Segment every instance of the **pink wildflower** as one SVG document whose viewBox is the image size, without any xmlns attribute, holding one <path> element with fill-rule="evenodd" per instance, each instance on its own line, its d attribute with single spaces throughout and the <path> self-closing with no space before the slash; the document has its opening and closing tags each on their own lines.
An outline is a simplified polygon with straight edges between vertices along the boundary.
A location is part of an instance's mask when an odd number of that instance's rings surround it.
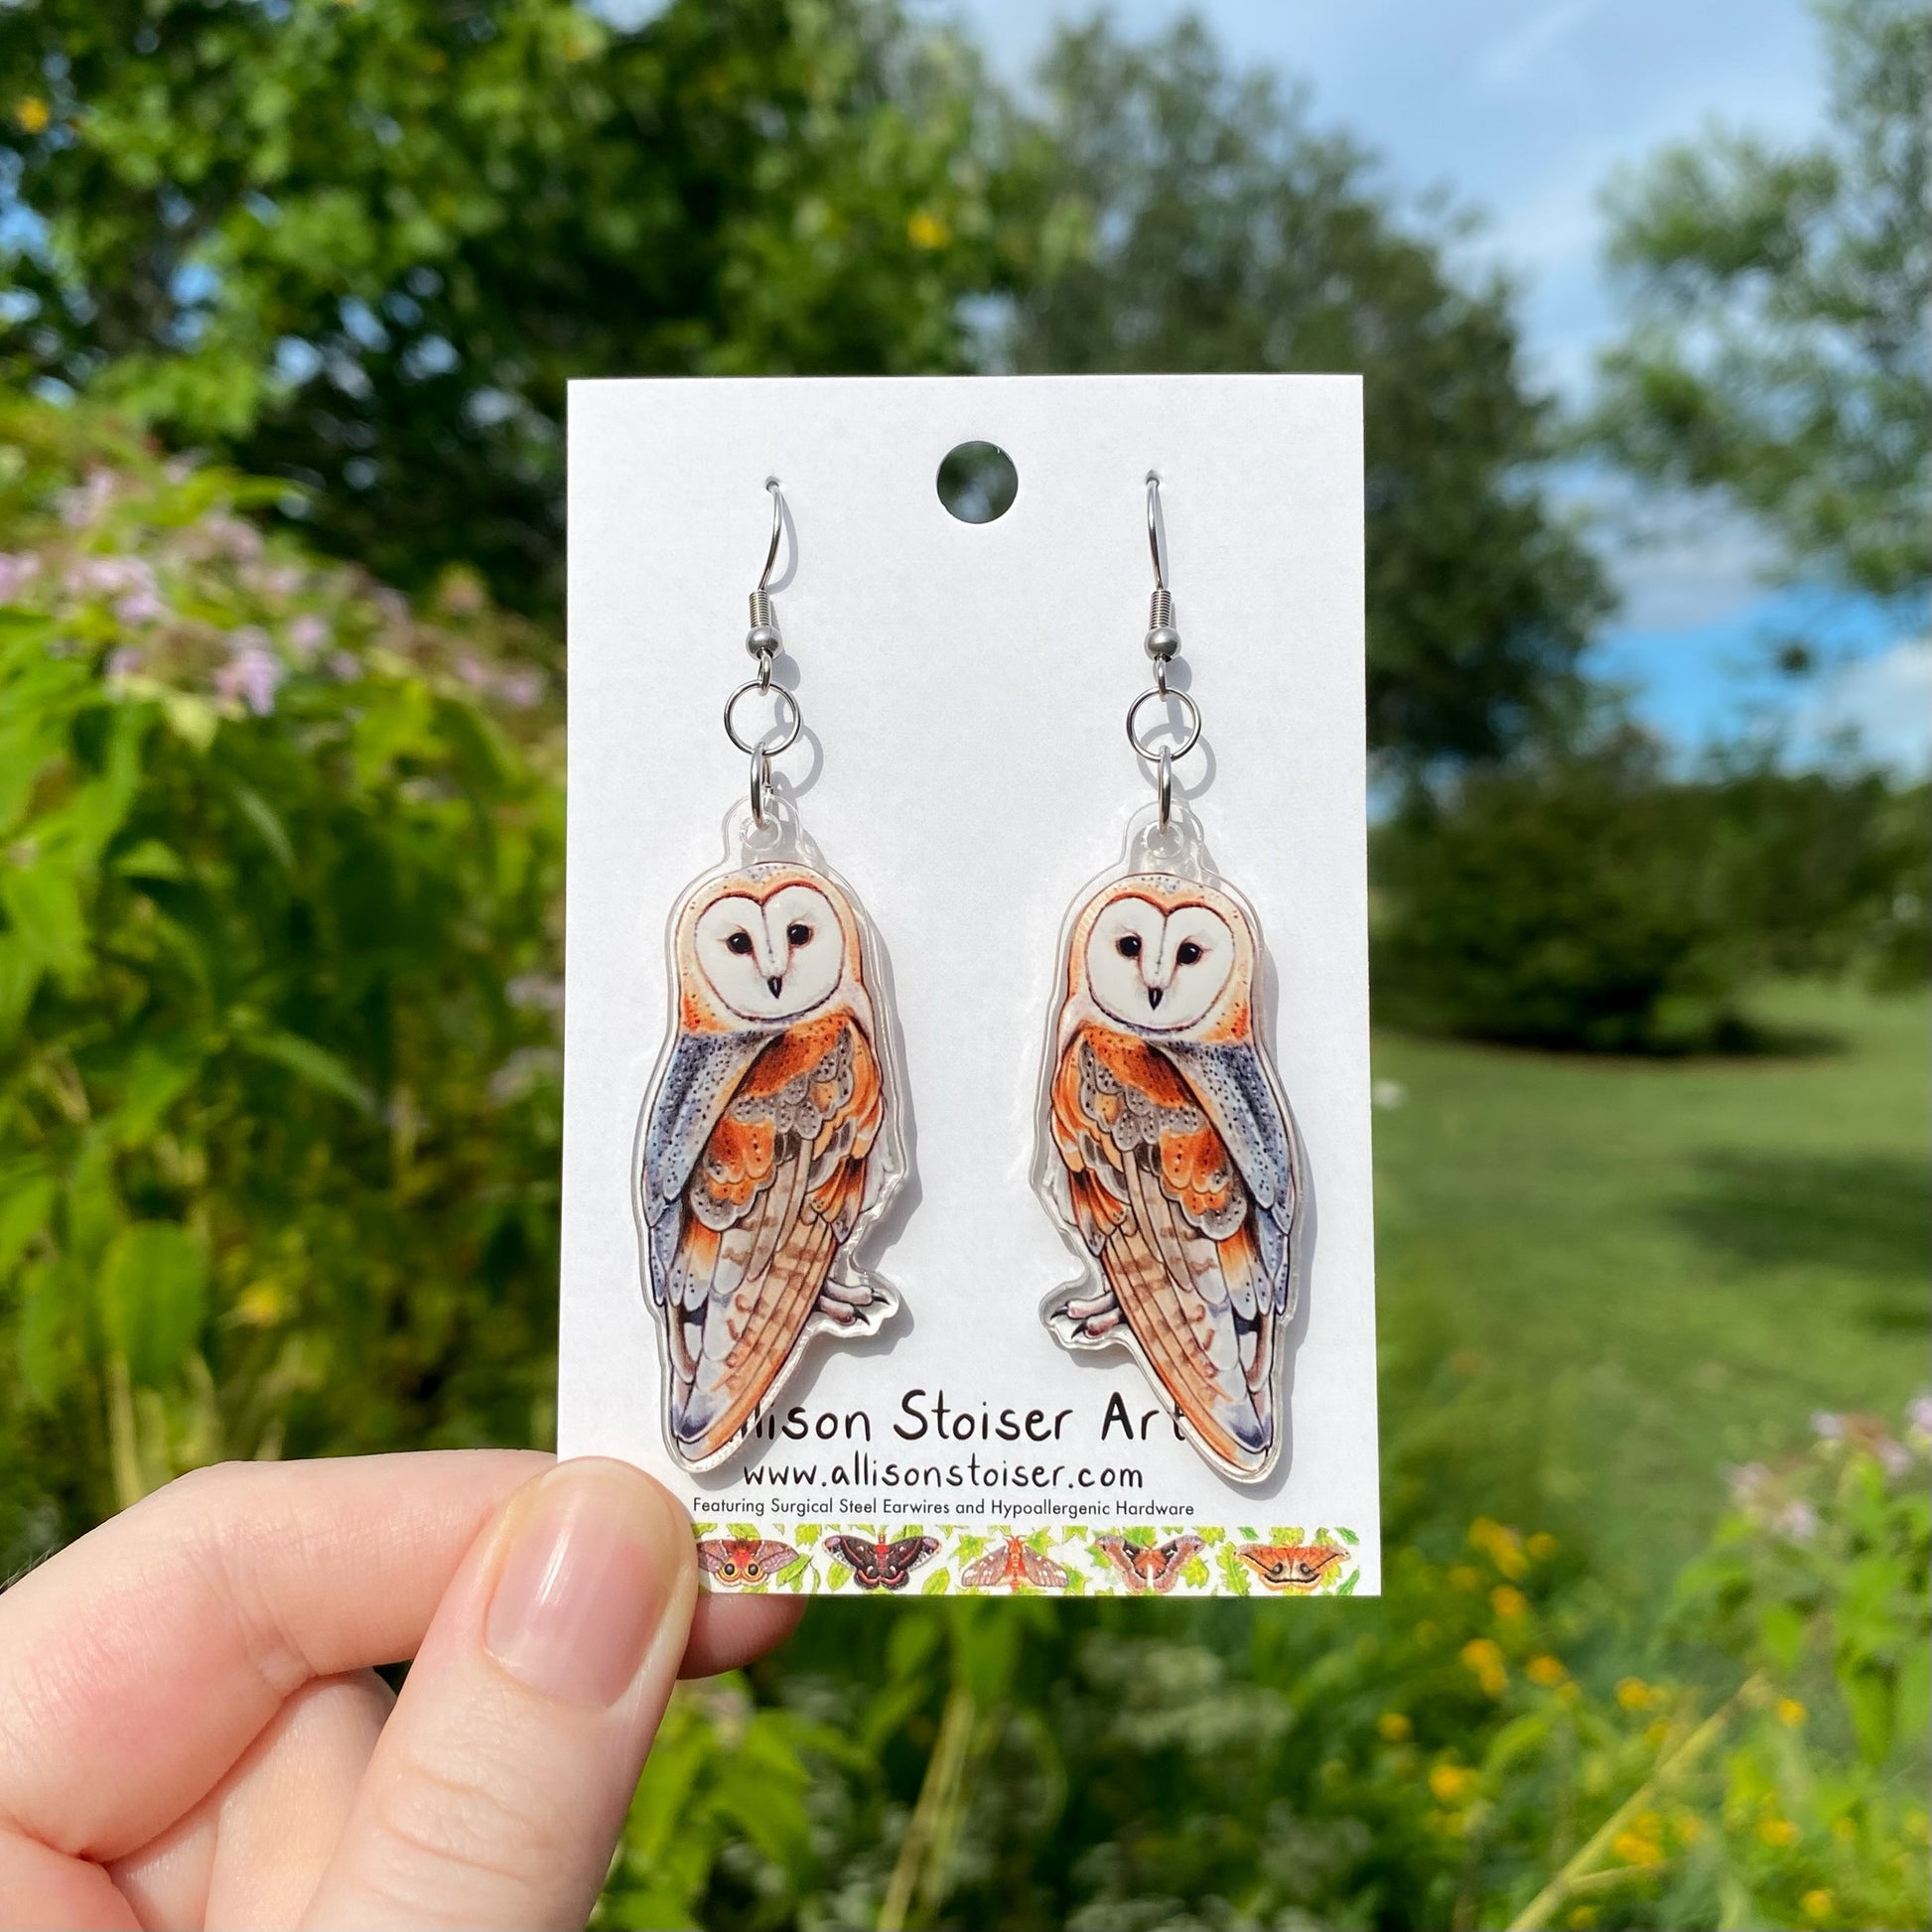
<svg viewBox="0 0 1932 1932">
<path fill-rule="evenodd" d="M 16 553 L 0 553 L 0 604 L 12 602 L 18 592 L 38 574 L 41 561 L 39 555 L 29 552 Z"/>
<path fill-rule="evenodd" d="M 313 613 L 304 613 L 297 616 L 290 623 L 287 630 L 287 641 L 292 651 L 301 659 L 308 660 L 330 637 L 330 626 L 324 619 Z"/>
<path fill-rule="evenodd" d="M 229 641 L 232 654 L 228 663 L 214 675 L 215 690 L 224 698 L 240 699 L 255 716 L 265 716 L 273 709 L 276 691 L 285 673 L 282 664 L 269 647 L 267 635 L 254 625 L 233 632 Z"/>
</svg>

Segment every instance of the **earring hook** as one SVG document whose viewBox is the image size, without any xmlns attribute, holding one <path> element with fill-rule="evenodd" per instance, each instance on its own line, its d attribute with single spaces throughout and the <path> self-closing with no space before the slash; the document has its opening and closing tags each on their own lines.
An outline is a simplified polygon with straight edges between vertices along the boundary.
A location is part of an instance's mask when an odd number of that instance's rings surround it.
<svg viewBox="0 0 1932 1932">
<path fill-rule="evenodd" d="M 780 545 L 784 522 L 784 502 L 779 478 L 770 475 L 764 482 L 772 500 L 772 527 L 764 563 L 758 584 L 749 599 L 751 626 L 746 639 L 746 648 L 758 662 L 758 683 L 760 690 L 769 686 L 773 658 L 783 646 L 768 588 Z"/>
<path fill-rule="evenodd" d="M 762 598 L 768 594 L 769 581 L 778 552 L 783 530 L 784 503 L 780 482 L 776 475 L 765 479 L 765 486 L 772 498 L 772 524 L 767 552 L 755 594 Z"/>
<path fill-rule="evenodd" d="M 1156 470 L 1147 472 L 1146 521 L 1155 582 L 1150 601 L 1149 626 L 1143 645 L 1155 668 L 1157 686 L 1164 695 L 1167 690 L 1167 666 L 1180 648 L 1180 637 L 1173 621 L 1173 601 L 1168 588 L 1162 554 L 1160 522 L 1160 479 Z"/>
</svg>

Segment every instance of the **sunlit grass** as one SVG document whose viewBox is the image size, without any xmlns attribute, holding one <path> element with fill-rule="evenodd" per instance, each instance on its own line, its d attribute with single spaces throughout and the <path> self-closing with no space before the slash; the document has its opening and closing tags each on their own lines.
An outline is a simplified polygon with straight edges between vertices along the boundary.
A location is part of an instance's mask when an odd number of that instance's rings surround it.
<svg viewBox="0 0 1932 1932">
<path fill-rule="evenodd" d="M 1724 1502 L 1724 1466 L 1794 1446 L 1815 1410 L 1867 1409 L 1889 1417 L 1926 1382 L 1932 1207 L 1927 1198 L 1929 1002 L 1922 994 L 1877 1000 L 1849 989 L 1790 987 L 1763 1001 L 1758 1018 L 1790 1038 L 1792 1051 L 1728 1059 L 1642 1061 L 1512 1052 L 1395 1035 L 1378 1037 L 1376 1138 L 1384 1460 L 1390 1468 L 1389 1534 L 1455 1534 L 1476 1510 L 1583 1536 L 1618 1595 L 1661 1583 L 1696 1547 Z"/>
</svg>

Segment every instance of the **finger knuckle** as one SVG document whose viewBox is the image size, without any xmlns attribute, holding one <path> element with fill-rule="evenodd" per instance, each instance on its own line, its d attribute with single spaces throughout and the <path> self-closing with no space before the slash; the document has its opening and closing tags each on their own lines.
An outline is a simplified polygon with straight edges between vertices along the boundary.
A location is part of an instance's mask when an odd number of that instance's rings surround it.
<svg viewBox="0 0 1932 1932">
<path fill-rule="evenodd" d="M 562 1823 L 536 1779 L 499 1754 L 452 1766 L 413 1759 L 400 1763 L 372 1794 L 368 1843 L 373 1878 L 404 1903 L 431 1905 L 449 1896 L 449 1885 L 457 1873 L 475 1873 L 517 1885 L 553 1868 L 563 1847 Z"/>
</svg>

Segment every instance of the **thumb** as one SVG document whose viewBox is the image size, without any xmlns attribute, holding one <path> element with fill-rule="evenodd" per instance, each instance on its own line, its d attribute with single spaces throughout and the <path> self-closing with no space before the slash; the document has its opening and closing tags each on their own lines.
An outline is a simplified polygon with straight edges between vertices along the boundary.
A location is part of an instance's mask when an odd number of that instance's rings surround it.
<svg viewBox="0 0 1932 1932">
<path fill-rule="evenodd" d="M 326 1928 L 583 1926 L 596 1899 L 645 1755 L 679 1669 L 697 1592 L 689 1520 L 658 1485 L 625 1463 L 586 1458 L 559 1464 L 514 1493 L 473 1547 L 444 1597 L 374 1752 L 304 1924 Z"/>
</svg>

